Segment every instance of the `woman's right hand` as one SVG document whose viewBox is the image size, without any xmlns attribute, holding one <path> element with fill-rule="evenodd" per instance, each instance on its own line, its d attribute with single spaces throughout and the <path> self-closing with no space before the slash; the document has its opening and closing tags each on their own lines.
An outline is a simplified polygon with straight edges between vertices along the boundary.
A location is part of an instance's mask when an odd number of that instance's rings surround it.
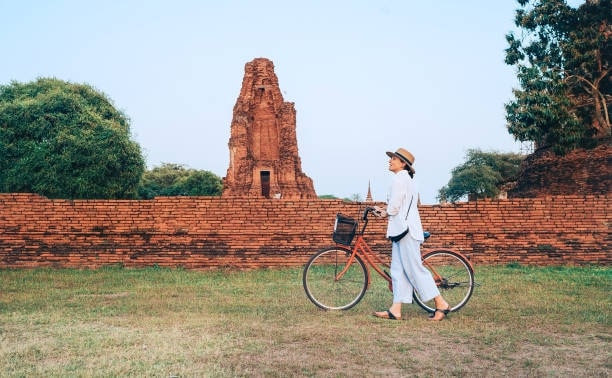
<svg viewBox="0 0 612 378">
<path fill-rule="evenodd" d="M 378 217 L 383 218 L 387 217 L 387 211 L 377 206 L 374 206 L 373 209 L 374 209 L 373 214 Z"/>
</svg>

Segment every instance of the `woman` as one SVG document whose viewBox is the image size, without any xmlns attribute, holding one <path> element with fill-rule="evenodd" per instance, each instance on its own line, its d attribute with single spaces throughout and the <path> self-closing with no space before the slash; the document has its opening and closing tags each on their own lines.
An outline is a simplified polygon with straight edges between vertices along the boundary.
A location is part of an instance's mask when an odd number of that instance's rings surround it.
<svg viewBox="0 0 612 378">
<path fill-rule="evenodd" d="M 389 310 L 373 313 L 376 317 L 395 320 L 401 319 L 402 303 L 412 303 L 413 291 L 416 290 L 420 298 L 426 301 L 434 299 L 436 310 L 429 320 L 438 321 L 443 320 L 450 311 L 449 305 L 440 294 L 431 274 L 422 264 L 420 249 L 420 244 L 424 241 L 423 230 L 417 206 L 418 195 L 413 178 L 415 171 L 412 165 L 414 161 L 414 156 L 402 147 L 395 152 L 385 152 L 390 157 L 388 169 L 395 174 L 391 186 L 386 210 L 378 209 L 378 215 L 382 217 L 388 216 L 387 238 L 395 239 L 395 235 L 402 238 L 397 241 L 392 241 L 392 254 L 390 270 L 393 290 L 393 302 Z M 400 235 L 406 231 L 405 236 Z"/>
</svg>

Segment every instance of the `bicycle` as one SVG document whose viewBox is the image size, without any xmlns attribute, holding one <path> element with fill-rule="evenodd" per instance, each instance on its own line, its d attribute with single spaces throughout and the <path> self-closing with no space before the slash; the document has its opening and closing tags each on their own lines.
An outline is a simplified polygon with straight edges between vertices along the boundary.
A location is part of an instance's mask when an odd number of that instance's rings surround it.
<svg viewBox="0 0 612 378">
<path fill-rule="evenodd" d="M 391 268 L 379 255 L 375 254 L 365 240 L 364 235 L 368 222 L 368 213 L 376 214 L 376 208 L 366 207 L 362 215 L 363 225 L 358 233 L 358 222 L 352 218 L 337 213 L 332 238 L 337 245 L 320 250 L 310 257 L 303 270 L 303 286 L 307 296 L 317 307 L 326 310 L 347 310 L 358 304 L 364 296 L 371 282 L 370 267 L 388 282 L 389 289 L 392 290 L 391 276 L 385 269 Z M 445 249 L 422 250 L 423 265 L 430 271 L 441 293 L 449 304 L 451 311 L 457 311 L 467 303 L 473 292 L 474 284 L 474 272 L 470 261 L 459 252 Z M 434 313 L 435 307 L 433 301 L 423 301 L 415 291 L 413 295 L 414 301 L 427 312 Z M 425 239 L 430 238 L 430 232 L 424 232 Z M 356 240 L 353 248 L 349 247 L 356 235 Z"/>
</svg>

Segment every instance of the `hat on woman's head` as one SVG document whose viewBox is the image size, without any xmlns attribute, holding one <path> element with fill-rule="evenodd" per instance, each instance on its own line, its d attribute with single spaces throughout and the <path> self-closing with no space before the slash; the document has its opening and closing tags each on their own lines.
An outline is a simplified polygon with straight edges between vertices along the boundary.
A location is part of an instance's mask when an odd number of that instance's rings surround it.
<svg viewBox="0 0 612 378">
<path fill-rule="evenodd" d="M 415 172 L 414 167 L 413 169 L 412 165 L 415 159 L 413 155 L 410 152 L 403 148 L 399 148 L 395 152 L 391 152 L 387 151 L 386 154 L 390 157 L 391 157 L 395 156 L 408 165 L 408 169 L 414 174 Z"/>
</svg>

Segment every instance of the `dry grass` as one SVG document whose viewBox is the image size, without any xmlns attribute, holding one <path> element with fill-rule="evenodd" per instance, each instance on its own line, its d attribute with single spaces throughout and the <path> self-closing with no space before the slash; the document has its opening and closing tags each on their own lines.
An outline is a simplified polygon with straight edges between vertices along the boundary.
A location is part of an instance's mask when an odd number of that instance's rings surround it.
<svg viewBox="0 0 612 378">
<path fill-rule="evenodd" d="M 419 307 L 406 305 L 402 321 L 387 321 L 371 317 L 371 311 L 386 308 L 391 298 L 384 281 L 378 279 L 357 308 L 344 312 L 322 312 L 309 302 L 303 292 L 300 269 L 200 272 L 161 269 L 41 270 L 0 270 L 0 375 L 9 377 L 42 376 L 118 376 L 195 377 L 259 376 L 263 377 L 318 376 L 477 376 L 482 377 L 513 376 L 609 376 L 612 365 L 610 353 L 610 309 L 611 269 L 603 267 L 579 268 L 531 268 L 511 266 L 507 267 L 479 267 L 476 271 L 479 287 L 466 307 L 443 322 L 431 324 Z"/>
</svg>

